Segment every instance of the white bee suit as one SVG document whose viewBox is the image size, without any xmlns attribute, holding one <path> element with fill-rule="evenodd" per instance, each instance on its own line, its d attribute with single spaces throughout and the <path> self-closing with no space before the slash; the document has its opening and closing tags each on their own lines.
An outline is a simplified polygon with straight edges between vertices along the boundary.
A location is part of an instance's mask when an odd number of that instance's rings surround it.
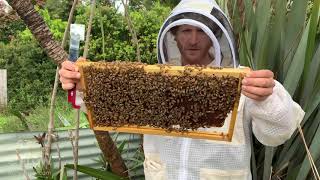
<svg viewBox="0 0 320 180">
<path fill-rule="evenodd" d="M 290 96 L 280 83 L 276 82 L 273 94 L 263 101 L 258 102 L 241 95 L 238 111 L 234 134 L 232 142 L 224 142 L 208 140 L 148 135 L 144 135 L 144 148 L 145 156 L 144 169 L 146 180 L 251 180 L 250 164 L 251 152 L 251 134 L 253 133 L 260 142 L 269 146 L 276 146 L 285 142 L 293 133 L 304 116 L 304 112 L 298 104 L 294 102 Z M 164 23 L 159 33 L 158 40 L 158 59 L 159 63 L 181 64 L 179 51 L 170 30 L 172 27 L 187 24 L 199 27 L 209 36 L 212 41 L 213 46 L 210 50 L 213 60 L 211 65 L 220 66 L 227 66 L 238 67 L 238 58 L 230 24 L 226 17 L 214 1 L 204 0 L 182 0 Z M 213 29 L 214 26 L 218 26 L 222 31 L 221 36 L 215 36 Z"/>
</svg>

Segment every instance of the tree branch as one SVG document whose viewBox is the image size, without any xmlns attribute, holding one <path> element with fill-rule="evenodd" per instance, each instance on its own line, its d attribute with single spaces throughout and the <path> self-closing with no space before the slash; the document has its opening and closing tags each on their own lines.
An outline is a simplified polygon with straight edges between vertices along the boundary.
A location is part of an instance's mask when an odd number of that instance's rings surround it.
<svg viewBox="0 0 320 180">
<path fill-rule="evenodd" d="M 52 143 L 52 137 L 54 129 L 54 119 L 55 107 L 56 97 L 58 86 L 59 76 L 58 71 L 59 73 L 59 67 L 57 67 L 55 76 L 55 80 L 53 89 L 52 94 L 50 106 L 50 114 L 48 128 L 48 142 L 46 146 L 45 157 L 47 163 L 45 165 L 46 169 L 50 169 L 50 159 Z M 62 50 L 65 45 L 66 41 L 70 28 L 71 23 L 73 18 L 74 11 L 77 3 L 77 0 L 74 0 L 73 3 L 72 7 L 70 11 L 67 25 L 66 30 L 65 28 L 63 39 L 61 44 Z"/>
<path fill-rule="evenodd" d="M 24 161 L 21 159 L 19 150 L 17 149 L 16 148 L 16 153 L 18 160 L 19 160 L 22 167 L 23 173 L 26 179 L 26 180 L 30 180 L 30 179 L 27 173 L 27 170 L 26 170 Z"/>
<path fill-rule="evenodd" d="M 75 121 L 76 119 L 76 127 L 75 131 L 73 148 L 74 158 L 73 156 L 74 164 L 74 178 L 72 179 L 76 180 L 78 179 L 77 175 L 78 157 L 78 151 L 79 133 L 80 115 L 80 111 L 78 108 L 76 111 Z M 86 59 L 87 57 L 89 46 L 91 30 L 92 25 L 92 21 L 94 14 L 95 4 L 95 0 L 91 0 L 91 5 L 90 14 L 87 31 L 83 57 Z"/>
<path fill-rule="evenodd" d="M 83 56 L 86 60 L 88 53 L 89 45 L 91 32 L 92 24 L 95 8 L 95 0 L 91 0 L 91 3 L 90 14 L 88 26 L 86 34 L 86 38 L 84 50 Z"/>
<path fill-rule="evenodd" d="M 132 40 L 134 44 L 135 44 L 137 49 L 136 52 L 137 58 L 139 63 L 140 61 L 141 63 L 141 59 L 140 50 L 139 41 L 137 37 L 137 34 L 135 30 L 132 22 L 130 16 L 128 8 L 128 1 L 124 2 L 124 0 L 121 0 L 125 10 L 125 18 L 127 22 L 129 30 L 132 36 Z"/>
</svg>

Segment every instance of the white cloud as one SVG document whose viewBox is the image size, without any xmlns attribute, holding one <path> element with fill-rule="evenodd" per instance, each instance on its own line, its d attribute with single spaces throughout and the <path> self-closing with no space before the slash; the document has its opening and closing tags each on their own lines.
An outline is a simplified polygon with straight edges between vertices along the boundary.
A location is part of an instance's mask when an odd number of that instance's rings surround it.
<svg viewBox="0 0 320 180">
<path fill-rule="evenodd" d="M 124 14 L 124 10 L 125 12 L 124 7 L 121 0 L 116 0 L 114 1 L 115 3 L 115 8 L 119 10 L 117 11 L 120 12 L 122 14 Z M 126 2 L 126 0 L 123 1 Z"/>
</svg>

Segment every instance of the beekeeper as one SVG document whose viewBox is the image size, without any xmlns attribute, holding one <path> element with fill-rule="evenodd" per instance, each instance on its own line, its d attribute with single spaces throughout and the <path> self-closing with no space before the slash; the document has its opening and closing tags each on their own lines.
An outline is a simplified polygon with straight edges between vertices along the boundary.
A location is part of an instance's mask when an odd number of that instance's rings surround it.
<svg viewBox="0 0 320 180">
<path fill-rule="evenodd" d="M 149 135 L 144 135 L 144 150 L 145 156 L 144 169 L 146 180 L 251 180 L 250 164 L 251 152 L 251 135 L 253 131 L 255 136 L 262 144 L 270 146 L 276 146 L 285 142 L 293 133 L 304 116 L 304 113 L 300 106 L 294 102 L 288 93 L 281 84 L 274 80 L 273 73 L 268 70 L 262 70 L 258 71 L 253 71 L 243 80 L 242 91 L 235 129 L 232 142 L 221 142 L 217 141 Z M 230 24 L 226 16 L 213 0 L 182 0 L 175 8 L 163 24 L 158 35 L 158 63 L 180 65 L 197 64 L 238 68 L 238 57 L 235 43 Z"/>
<path fill-rule="evenodd" d="M 235 128 L 232 142 L 225 142 L 185 138 L 150 135 L 144 135 L 144 150 L 145 156 L 144 169 L 146 180 L 251 180 L 250 164 L 252 133 L 262 144 L 270 146 L 277 146 L 289 139 L 303 118 L 304 113 L 300 106 L 294 102 L 288 93 L 280 83 L 274 80 L 274 74 L 268 70 L 251 71 L 242 83 L 242 95 L 240 100 Z M 182 0 L 171 13 L 162 26 L 159 33 L 157 46 L 159 63 L 178 65 L 198 64 L 212 66 L 239 67 L 238 58 L 235 42 L 230 24 L 226 16 L 220 9 L 214 0 Z M 75 83 L 79 82 L 80 74 L 75 66 L 70 61 L 65 61 L 59 73 L 62 86 L 65 90 L 72 89 Z"/>
</svg>

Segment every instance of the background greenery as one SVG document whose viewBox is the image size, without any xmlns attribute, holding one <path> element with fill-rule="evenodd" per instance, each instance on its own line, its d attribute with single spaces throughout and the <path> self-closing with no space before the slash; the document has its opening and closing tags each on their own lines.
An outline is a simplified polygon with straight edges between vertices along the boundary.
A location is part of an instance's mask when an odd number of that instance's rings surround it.
<svg viewBox="0 0 320 180">
<path fill-rule="evenodd" d="M 320 0 L 262 0 L 258 1 L 248 0 L 216 0 L 230 17 L 238 41 L 241 64 L 249 66 L 255 69 L 270 69 L 275 72 L 277 80 L 284 84 L 284 85 L 295 101 L 301 105 L 307 114 L 301 123 L 308 146 L 318 168 L 320 165 L 320 53 L 319 18 Z M 0 115 L 0 131 L 45 130 L 47 126 L 49 110 L 48 106 L 54 75 L 55 67 L 20 20 L 0 25 L 0 68 L 8 69 L 8 84 L 9 104 L 8 111 Z M 263 146 L 257 140 L 253 141 L 254 152 L 252 158 L 252 170 L 253 178 L 258 180 L 281 179 L 294 180 L 313 179 L 306 153 L 300 136 L 297 132 L 285 144 L 275 148 Z M 124 17 L 113 7 L 111 2 L 100 0 L 97 7 L 92 30 L 92 39 L 90 43 L 89 60 L 121 60 L 132 61 L 136 60 L 136 48 L 132 43 L 130 34 Z M 130 6 L 130 14 L 139 39 L 142 61 L 151 64 L 156 63 L 156 39 L 160 26 L 171 10 L 179 2 L 175 0 L 163 1 L 132 0 Z M 60 42 L 66 23 L 67 16 L 70 8 L 70 1 L 64 0 L 47 0 L 44 9 L 39 10 L 56 38 Z M 73 116 L 70 105 L 66 103 L 66 94 L 60 88 L 58 95 L 56 117 L 56 127 L 69 128 L 73 125 Z M 75 21 L 80 24 L 88 22 L 89 6 L 78 5 Z M 82 118 L 82 128 L 87 126 L 86 120 Z"/>
<path fill-rule="evenodd" d="M 319 30 L 320 0 L 296 0 L 280 1 L 270 0 L 256 1 L 253 4 L 251 0 L 231 0 L 227 7 L 239 44 L 239 51 L 241 64 L 249 66 L 255 69 L 271 69 L 275 74 L 277 80 L 283 84 L 295 101 L 301 105 L 306 114 L 301 124 L 307 144 L 316 165 L 319 170 L 320 164 L 320 113 L 319 109 L 320 105 L 320 37 Z M 296 131 L 291 138 L 283 145 L 276 147 L 267 147 L 262 145 L 255 139 L 253 144 L 254 150 L 254 156 L 252 156 L 252 167 L 253 179 L 263 180 L 276 179 L 298 180 L 311 179 L 315 179 L 311 171 L 310 163 L 300 134 Z"/>
<path fill-rule="evenodd" d="M 21 20 L 4 23 L 0 27 L 0 69 L 7 69 L 8 77 L 8 107 L 7 112 L 0 114 L 0 132 L 11 132 L 29 130 L 46 130 L 49 117 L 49 103 L 54 80 L 54 76 L 56 67 L 41 48 Z M 133 45 L 126 21 L 122 14 L 115 8 L 106 1 L 98 1 L 98 7 L 94 18 L 88 58 L 94 61 L 99 60 L 108 60 L 106 61 L 121 60 L 132 61 L 136 60 L 136 47 Z M 156 63 L 156 38 L 161 25 L 177 1 L 150 1 L 137 0 L 131 1 L 130 8 L 130 14 L 139 39 L 142 61 L 148 63 L 152 64 Z M 72 3 L 67 0 L 48 0 L 42 9 L 37 8 L 52 32 L 56 41 L 61 41 L 66 24 L 67 19 Z M 57 108 L 55 116 L 56 127 L 72 127 L 74 120 L 70 105 L 66 103 L 66 93 L 60 88 L 58 92 Z M 78 23 L 87 24 L 89 16 L 89 6 L 79 4 L 76 11 L 74 23 Z M 86 120 L 83 114 L 81 120 L 83 127 L 87 127 Z M 69 47 L 65 47 L 66 51 Z"/>
</svg>

